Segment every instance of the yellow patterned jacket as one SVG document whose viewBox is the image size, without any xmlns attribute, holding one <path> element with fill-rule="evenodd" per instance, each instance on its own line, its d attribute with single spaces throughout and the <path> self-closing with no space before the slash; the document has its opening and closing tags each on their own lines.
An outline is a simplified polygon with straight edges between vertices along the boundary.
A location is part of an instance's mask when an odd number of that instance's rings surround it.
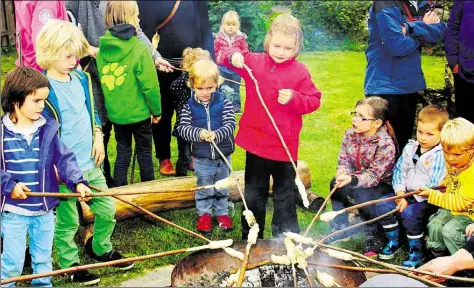
<svg viewBox="0 0 474 288">
<path fill-rule="evenodd" d="M 474 165 L 472 165 L 468 168 L 460 173 L 454 171 L 447 165 L 448 174 L 444 180 L 447 186 L 446 192 L 444 193 L 434 190 L 431 191 L 428 199 L 428 203 L 432 204 L 451 211 L 453 216 L 462 215 L 469 217 L 474 220 Z"/>
</svg>

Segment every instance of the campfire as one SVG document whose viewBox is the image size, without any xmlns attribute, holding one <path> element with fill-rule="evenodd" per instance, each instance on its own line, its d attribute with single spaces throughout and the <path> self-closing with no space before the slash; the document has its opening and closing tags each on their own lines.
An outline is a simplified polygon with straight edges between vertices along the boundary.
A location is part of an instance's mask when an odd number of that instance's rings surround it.
<svg viewBox="0 0 474 288">
<path fill-rule="evenodd" d="M 205 250 L 196 252 L 186 257 L 176 265 L 172 273 L 171 278 L 172 286 L 179 287 L 205 287 L 226 287 L 232 274 L 236 272 L 242 265 L 241 260 L 230 256 L 222 250 L 218 249 L 216 250 Z M 276 265 L 272 263 L 254 269 L 250 269 L 257 264 L 270 259 L 272 254 L 277 255 L 281 255 L 286 254 L 286 249 L 283 241 L 273 240 L 259 240 L 252 247 L 249 257 L 249 263 L 242 286 L 247 287 L 294 287 L 293 271 L 291 266 L 283 265 Z M 333 277 L 336 283 L 342 286 L 348 286 L 353 287 L 358 286 L 366 280 L 366 278 L 363 272 L 343 270 L 314 265 L 308 265 L 307 269 L 309 273 L 314 286 L 318 286 L 316 279 L 317 271 L 329 274 Z M 312 256 L 308 258 L 308 262 L 321 262 L 331 264 L 350 265 L 354 266 L 353 261 L 345 261 L 334 258 L 316 250 Z M 310 287 L 303 270 L 297 269 L 296 274 L 298 287 Z M 232 247 L 239 251 L 244 252 L 246 248 L 247 242 L 234 242 Z"/>
</svg>

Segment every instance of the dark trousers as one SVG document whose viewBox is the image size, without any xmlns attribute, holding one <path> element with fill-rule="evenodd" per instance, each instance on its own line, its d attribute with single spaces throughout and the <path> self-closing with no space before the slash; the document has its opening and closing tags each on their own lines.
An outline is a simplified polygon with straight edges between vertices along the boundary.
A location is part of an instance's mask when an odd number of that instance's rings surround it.
<svg viewBox="0 0 474 288">
<path fill-rule="evenodd" d="M 388 101 L 388 108 L 389 112 L 388 119 L 395 132 L 398 142 L 398 147 L 400 152 L 408 142 L 408 140 L 412 138 L 416 114 L 416 110 L 418 95 L 418 93 L 411 93 L 409 94 L 385 95 L 366 95 L 369 96 L 380 96 Z"/>
<path fill-rule="evenodd" d="M 474 123 L 474 114 L 473 110 L 474 106 L 474 83 L 469 82 L 465 80 L 460 76 L 454 73 L 455 98 L 456 117 L 462 117 L 468 120 L 472 123 Z"/>
<path fill-rule="evenodd" d="M 178 151 L 178 158 L 176 164 L 176 176 L 186 176 L 191 162 L 191 157 L 190 146 L 189 142 L 180 137 L 177 137 Z"/>
<path fill-rule="evenodd" d="M 110 163 L 108 156 L 107 150 L 109 141 L 110 139 L 112 128 L 112 123 L 108 120 L 106 120 L 104 125 L 102 127 L 102 133 L 104 134 L 103 139 L 104 144 L 105 156 L 103 163 L 103 172 L 106 179 L 107 186 L 110 188 L 114 187 L 114 181 L 112 177 Z"/>
<path fill-rule="evenodd" d="M 297 188 L 295 182 L 295 172 L 290 162 L 286 162 L 270 160 L 247 152 L 246 155 L 245 178 L 245 199 L 249 209 L 253 212 L 260 229 L 258 238 L 263 239 L 264 232 L 267 201 L 269 194 L 269 186 L 270 176 L 273 176 L 273 189 L 274 211 L 272 221 L 272 234 L 274 238 L 282 237 L 283 232 L 292 232 L 299 233 L 299 228 L 297 219 L 295 199 L 295 193 L 297 193 Z M 246 240 L 250 229 L 243 215 L 241 216 L 242 228 L 242 238 Z"/>
<path fill-rule="evenodd" d="M 171 158 L 171 152 L 170 147 L 172 127 L 172 119 L 174 112 L 174 98 L 170 88 L 171 83 L 181 75 L 181 72 L 176 70 L 171 73 L 158 72 L 158 78 L 160 87 L 161 103 L 162 114 L 160 122 L 156 124 L 152 124 L 153 140 L 154 141 L 156 157 L 161 161 Z"/>
<path fill-rule="evenodd" d="M 368 201 L 379 199 L 393 192 L 392 186 L 384 183 L 379 183 L 378 186 L 367 188 L 352 188 L 349 184 L 335 191 L 331 198 L 333 211 L 338 211 L 350 206 L 367 202 Z M 333 227 L 338 230 L 345 228 L 349 226 L 348 217 L 347 212 L 346 213 L 336 216 L 332 223 Z M 370 220 L 376 217 L 375 204 L 358 209 L 361 216 L 366 220 Z M 366 232 L 377 232 L 377 223 L 374 223 L 366 226 Z M 330 189 L 332 190 L 335 184 L 335 179 L 333 178 L 330 184 Z M 351 203 L 348 197 L 353 199 L 354 203 Z"/>
<path fill-rule="evenodd" d="M 142 182 L 154 180 L 154 169 L 152 157 L 152 141 L 151 120 L 148 118 L 138 123 L 122 125 L 113 123 L 117 145 L 117 156 L 114 168 L 115 187 L 127 185 L 127 175 L 132 155 L 132 135 L 135 141 L 135 146 L 140 172 L 140 177 Z"/>
<path fill-rule="evenodd" d="M 398 217 L 400 217 L 402 224 L 406 231 L 407 235 L 413 236 L 417 236 L 423 234 L 426 228 L 429 219 L 431 215 L 435 213 L 438 209 L 438 207 L 430 204 L 427 201 L 419 202 L 413 197 L 411 197 L 406 199 L 409 204 L 407 208 L 398 216 L 393 214 L 389 216 L 383 218 L 379 221 L 382 226 L 389 226 L 398 223 Z M 396 208 L 397 204 L 393 201 L 389 202 L 381 203 L 376 205 L 376 212 L 377 216 L 384 214 Z M 394 192 L 393 194 L 388 195 L 385 197 L 390 197 L 395 196 Z"/>
</svg>

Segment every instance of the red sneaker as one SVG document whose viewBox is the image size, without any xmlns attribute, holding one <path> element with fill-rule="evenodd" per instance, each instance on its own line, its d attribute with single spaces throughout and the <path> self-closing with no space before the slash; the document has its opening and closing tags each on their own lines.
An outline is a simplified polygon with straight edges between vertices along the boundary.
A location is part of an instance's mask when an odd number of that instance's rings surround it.
<svg viewBox="0 0 474 288">
<path fill-rule="evenodd" d="M 200 216 L 199 216 L 197 220 L 197 230 L 201 232 L 210 232 L 212 229 L 212 216 L 209 214 L 205 214 Z"/>
<path fill-rule="evenodd" d="M 227 215 L 216 216 L 219 227 L 222 231 L 229 231 L 233 230 L 233 222 L 231 218 Z"/>
<path fill-rule="evenodd" d="M 159 172 L 163 175 L 167 176 L 171 176 L 176 174 L 176 172 L 170 160 L 171 159 L 165 159 L 167 160 L 160 161 L 160 167 Z"/>
</svg>

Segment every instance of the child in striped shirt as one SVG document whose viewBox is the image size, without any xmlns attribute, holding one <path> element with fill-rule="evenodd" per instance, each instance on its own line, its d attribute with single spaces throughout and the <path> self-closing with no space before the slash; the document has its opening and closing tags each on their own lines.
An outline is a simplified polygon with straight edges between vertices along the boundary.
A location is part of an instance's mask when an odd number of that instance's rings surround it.
<svg viewBox="0 0 474 288">
<path fill-rule="evenodd" d="M 44 273 L 52 271 L 52 250 L 55 227 L 55 218 L 52 210 L 59 204 L 59 199 L 54 197 L 27 197 L 26 192 L 58 192 L 59 188 L 54 168 L 56 165 L 59 176 L 71 190 L 81 194 L 80 200 L 84 200 L 85 194 L 92 192 L 85 186 L 88 182 L 84 178 L 74 155 L 61 141 L 58 136 L 59 124 L 51 118 L 40 115 L 45 106 L 45 100 L 50 92 L 48 79 L 33 68 L 24 66 L 8 73 L 2 93 L 2 109 L 6 113 L 1 119 L 1 151 L 0 155 L 1 169 L 1 227 L 3 242 L 3 250 L 1 258 L 1 280 L 22 275 L 28 233 L 30 245 L 29 251 L 32 256 L 32 266 L 34 274 Z M 31 286 L 51 286 L 51 277 L 43 277 L 32 280 Z M 12 286 L 16 283 L 10 283 L 5 286 Z"/>
<path fill-rule="evenodd" d="M 395 166 L 393 170 L 392 184 L 396 195 L 403 195 L 407 192 L 413 191 L 421 187 L 433 187 L 439 185 L 446 173 L 445 163 L 442 147 L 440 143 L 440 133 L 444 125 L 449 119 L 449 114 L 445 109 L 435 105 L 429 105 L 419 112 L 417 120 L 417 141 L 409 140 Z M 388 242 L 384 248 L 377 256 L 381 259 L 386 260 L 393 259 L 400 246 L 400 232 L 397 218 L 401 218 L 401 224 L 406 232 L 409 245 L 409 255 L 401 264 L 406 267 L 415 267 L 419 265 L 424 257 L 423 240 L 424 233 L 429 217 L 437 211 L 438 207 L 428 203 L 425 198 L 417 195 L 411 197 L 399 199 L 394 202 L 382 203 L 376 206 L 377 217 L 397 208 L 399 209 L 400 217 L 393 214 L 380 220 L 387 238 Z"/>
<path fill-rule="evenodd" d="M 191 97 L 184 106 L 181 112 L 179 124 L 177 128 L 178 135 L 187 141 L 191 142 L 191 153 L 194 157 L 194 166 L 198 186 L 213 185 L 217 181 L 227 178 L 231 171 L 214 146 L 213 141 L 230 163 L 230 156 L 235 149 L 233 134 L 236 127 L 236 123 L 232 103 L 228 100 L 216 89 L 223 81 L 216 64 L 211 61 L 202 59 L 192 65 L 189 75 L 188 85 L 191 89 Z M 197 230 L 203 232 L 212 232 L 212 213 L 216 216 L 220 229 L 224 231 L 233 230 L 233 221 L 228 215 L 228 188 L 221 189 L 209 188 L 196 191 L 195 201 L 198 214 Z"/>
<path fill-rule="evenodd" d="M 466 242 L 466 227 L 474 222 L 474 124 L 463 118 L 458 117 L 446 123 L 441 132 L 441 143 L 443 147 L 443 151 L 447 166 L 447 175 L 443 182 L 446 186 L 446 193 L 427 188 L 423 188 L 420 196 L 428 197 L 428 203 L 441 207 L 437 213 L 431 217 L 428 224 L 429 236 L 429 240 L 427 246 L 435 257 L 441 256 L 447 253 L 453 254 L 464 246 Z"/>
</svg>

